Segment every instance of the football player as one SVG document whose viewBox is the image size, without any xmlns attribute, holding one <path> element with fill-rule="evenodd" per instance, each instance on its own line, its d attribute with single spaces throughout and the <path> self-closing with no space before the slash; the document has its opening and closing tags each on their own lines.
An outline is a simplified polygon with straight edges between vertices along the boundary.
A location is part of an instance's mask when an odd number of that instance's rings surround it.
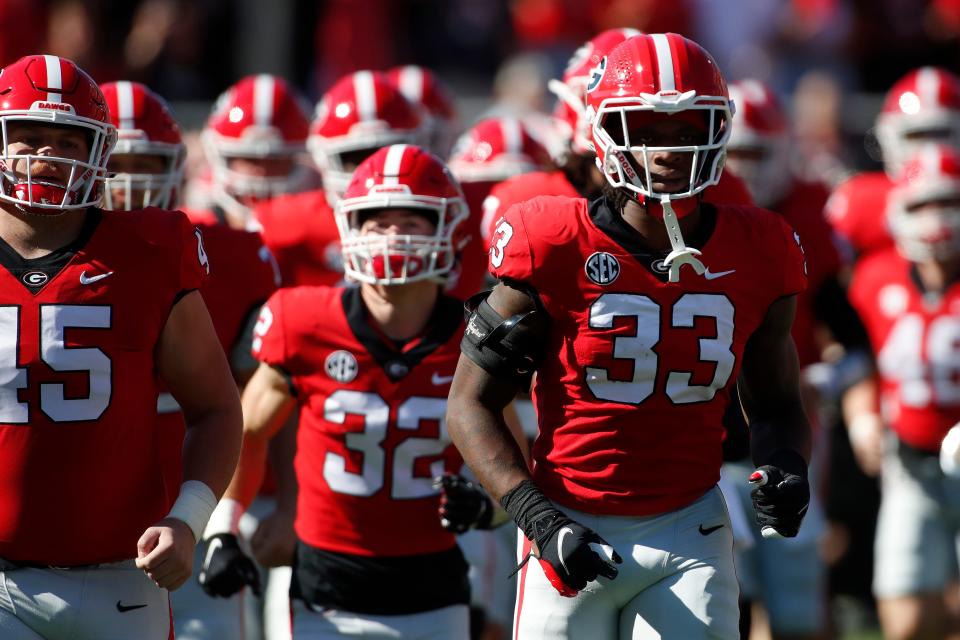
<svg viewBox="0 0 960 640">
<path fill-rule="evenodd" d="M 0 555 L 0 636 L 14 640 L 126 637 L 166 639 L 172 636 L 169 595 L 190 577 L 195 545 L 238 460 L 241 418 L 237 390 L 200 293 L 210 267 L 199 233 L 183 214 L 150 207 L 130 212 L 99 209 L 109 156 L 117 137 L 100 87 L 70 60 L 35 54 L 8 65 L 0 74 L 2 150 L 0 161 L 0 250 L 4 266 L 0 287 L 4 348 L 0 409 Z M 176 497 L 165 492 L 165 467 L 156 445 L 162 438 L 156 418 L 158 376 L 182 408 L 188 428 L 182 452 L 183 482 Z"/>
<path fill-rule="evenodd" d="M 277 258 L 286 285 L 334 285 L 344 280 L 338 232 L 331 205 L 339 199 L 357 165 L 379 148 L 396 143 L 418 141 L 424 131 L 421 111 L 406 99 L 381 72 L 360 71 L 342 78 L 325 93 L 318 105 L 314 119 L 309 128 L 308 146 L 321 173 L 324 188 L 276 198 L 262 203 L 253 212 L 261 226 L 265 242 Z"/>
<path fill-rule="evenodd" d="M 960 397 L 956 373 L 960 352 L 960 157 L 952 147 L 930 145 L 907 162 L 889 194 L 886 214 L 895 247 L 866 256 L 856 264 L 850 290 L 851 301 L 864 320 L 877 358 L 878 378 L 875 382 L 872 407 L 852 419 L 888 427 L 886 438 L 850 438 L 860 461 L 871 471 L 882 459 L 881 502 L 875 545 L 874 586 L 885 638 L 941 638 L 957 632 L 956 622 L 948 623 L 943 591 L 955 578 L 957 567 L 956 548 L 960 518 L 960 477 L 945 474 L 937 460 L 949 429 L 960 421 Z"/>
<path fill-rule="evenodd" d="M 508 179 L 493 187 L 484 204 L 482 232 L 488 242 L 499 218 L 514 204 L 542 195 L 595 198 L 599 194 L 606 181 L 596 165 L 596 156 L 589 136 L 590 118 L 587 112 L 586 90 L 594 77 L 594 69 L 611 50 L 625 40 L 641 33 L 634 29 L 618 28 L 604 31 L 582 45 L 569 60 L 562 80 L 551 80 L 548 87 L 558 98 L 555 115 L 567 124 L 570 135 L 567 151 L 557 161 L 559 168 L 554 171 L 535 171 Z M 719 184 L 709 186 L 703 197 L 709 202 L 735 204 L 754 204 L 747 189 L 739 178 L 728 171 L 722 174 Z"/>
<path fill-rule="evenodd" d="M 432 71 L 424 67 L 416 65 L 405 65 L 391 68 L 386 75 L 405 98 L 421 109 L 424 122 L 424 136 L 426 148 L 439 157 L 446 158 L 449 154 L 460 130 L 460 126 L 455 103 L 450 99 L 448 89 Z"/>
<path fill-rule="evenodd" d="M 826 209 L 827 218 L 855 255 L 860 256 L 891 247 L 893 242 L 884 220 L 887 195 L 906 161 L 925 143 L 938 142 L 960 147 L 960 78 L 945 69 L 934 67 L 922 67 L 908 73 L 895 83 L 888 92 L 876 121 L 875 133 L 883 158 L 884 170 L 859 173 L 838 186 L 829 199 Z"/>
<path fill-rule="evenodd" d="M 607 187 L 599 200 L 542 196 L 510 208 L 499 222 L 491 243 L 490 268 L 500 282 L 491 293 L 474 299 L 449 400 L 448 423 L 452 439 L 485 488 L 501 503 L 523 532 L 514 636 L 523 638 L 738 637 L 738 587 L 733 562 L 731 525 L 717 483 L 721 464 L 722 416 L 736 382 L 750 424 L 755 508 L 766 535 L 796 536 L 808 502 L 809 427 L 799 397 L 797 356 L 790 334 L 797 294 L 805 287 L 803 254 L 795 233 L 778 215 L 750 206 L 710 205 L 695 196 L 720 178 L 732 112 L 726 85 L 712 57 L 697 44 L 673 33 L 629 37 L 601 60 L 585 90 L 593 116 L 591 134 Z M 539 428 L 530 472 L 500 414 L 533 372 Z"/>
<path fill-rule="evenodd" d="M 294 638 L 327 638 L 339 633 L 378 637 L 467 638 L 469 593 L 466 563 L 452 535 L 440 527 L 438 490 L 432 477 L 458 470 L 462 462 L 446 435 L 446 398 L 459 354 L 458 344 L 463 332 L 461 303 L 442 294 L 442 281 L 451 270 L 468 213 L 458 185 L 441 161 L 418 147 L 400 144 L 384 147 L 360 163 L 336 208 L 346 275 L 360 285 L 354 288 L 298 287 L 278 291 L 266 304 L 255 332 L 253 351 L 261 363 L 244 393 L 245 431 L 242 459 L 223 505 L 237 516 L 247 507 L 261 476 L 265 446 L 295 404 L 301 405 L 296 465 L 300 488 L 296 524 L 298 542 L 292 588 Z M 228 594 L 242 586 L 246 561 L 235 545 L 235 527 L 229 526 L 216 538 L 222 546 L 206 560 L 209 582 Z"/>
</svg>

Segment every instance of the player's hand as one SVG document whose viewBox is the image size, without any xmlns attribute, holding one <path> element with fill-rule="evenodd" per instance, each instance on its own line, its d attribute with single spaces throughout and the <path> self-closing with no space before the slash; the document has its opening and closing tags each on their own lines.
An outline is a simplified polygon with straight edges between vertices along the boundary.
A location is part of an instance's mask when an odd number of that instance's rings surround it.
<svg viewBox="0 0 960 640">
<path fill-rule="evenodd" d="M 538 558 L 545 573 L 552 586 L 564 597 L 574 597 L 590 582 L 602 576 L 612 580 L 618 576 L 618 570 L 614 563 L 619 564 L 623 561 L 614 549 L 594 531 L 574 521 L 559 511 L 547 517 L 535 540 Z M 609 559 L 605 548 L 610 549 Z"/>
<path fill-rule="evenodd" d="M 166 518 L 146 529 L 137 542 L 137 557 L 135 561 L 136 567 L 144 571 L 149 578 L 159 587 L 172 591 L 183 585 L 192 573 L 195 546 L 196 542 L 192 531 L 186 523 L 176 518 Z"/>
<path fill-rule="evenodd" d="M 858 464 L 866 475 L 872 477 L 877 477 L 881 471 L 884 454 L 885 436 L 885 429 L 881 417 L 875 414 L 863 414 L 855 417 L 848 426 L 848 435 L 851 447 Z"/>
<path fill-rule="evenodd" d="M 439 512 L 441 526 L 446 530 L 458 534 L 463 533 L 473 528 L 484 529 L 489 528 L 494 511 L 492 500 L 482 489 L 459 475 L 451 474 L 447 474 L 434 479 L 434 488 L 439 489 L 441 493 Z"/>
<path fill-rule="evenodd" d="M 292 564 L 295 552 L 297 538 L 294 529 L 294 516 L 283 509 L 276 509 L 266 517 L 262 519 L 250 540 L 250 545 L 255 559 L 261 566 L 268 567 L 288 566 Z"/>
<path fill-rule="evenodd" d="M 254 594 L 261 596 L 261 589 L 259 572 L 251 559 L 241 551 L 236 535 L 228 533 L 221 533 L 210 538 L 202 567 L 198 575 L 198 582 L 206 593 L 211 596 L 228 598 L 238 592 L 246 585 L 250 586 Z"/>
<path fill-rule="evenodd" d="M 756 514 L 756 520 L 764 537 L 794 537 L 798 534 L 801 522 L 809 506 L 810 495 L 806 463 L 800 455 L 792 451 L 785 452 L 769 464 L 761 466 L 750 475 L 749 482 L 754 485 L 751 496 Z"/>
</svg>

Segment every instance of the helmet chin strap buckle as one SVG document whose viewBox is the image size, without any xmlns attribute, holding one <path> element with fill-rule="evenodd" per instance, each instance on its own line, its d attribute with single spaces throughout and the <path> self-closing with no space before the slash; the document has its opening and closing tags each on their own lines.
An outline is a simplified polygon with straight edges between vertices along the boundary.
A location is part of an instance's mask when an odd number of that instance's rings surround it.
<svg viewBox="0 0 960 640">
<path fill-rule="evenodd" d="M 702 254 L 699 250 L 686 246 L 684 242 L 677 217 L 673 209 L 669 196 L 665 195 L 660 200 L 663 210 L 663 218 L 671 244 L 672 250 L 664 260 L 664 265 L 669 267 L 668 280 L 673 283 L 678 282 L 680 278 L 680 272 L 683 265 L 690 265 L 698 275 L 703 275 L 706 269 L 703 263 L 696 257 Z"/>
</svg>

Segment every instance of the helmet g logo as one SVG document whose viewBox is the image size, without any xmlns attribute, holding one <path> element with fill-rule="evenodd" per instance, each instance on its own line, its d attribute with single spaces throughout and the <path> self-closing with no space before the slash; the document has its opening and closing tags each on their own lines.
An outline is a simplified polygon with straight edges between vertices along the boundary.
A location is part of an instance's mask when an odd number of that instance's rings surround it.
<svg viewBox="0 0 960 640">
<path fill-rule="evenodd" d="M 588 279 L 594 283 L 603 286 L 611 284 L 617 279 L 620 273 L 620 266 L 616 257 L 606 252 L 598 252 L 591 255 L 587 260 L 585 264 L 585 272 Z"/>
<path fill-rule="evenodd" d="M 586 90 L 588 93 L 594 90 L 599 84 L 604 75 L 607 62 L 607 58 L 605 55 L 601 60 L 597 67 L 591 70 L 590 76 Z"/>
</svg>

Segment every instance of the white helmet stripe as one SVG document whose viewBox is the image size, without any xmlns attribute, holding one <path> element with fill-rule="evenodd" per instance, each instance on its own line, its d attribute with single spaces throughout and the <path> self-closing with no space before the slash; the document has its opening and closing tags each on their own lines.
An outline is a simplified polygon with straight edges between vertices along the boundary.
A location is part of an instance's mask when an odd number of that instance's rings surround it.
<svg viewBox="0 0 960 640">
<path fill-rule="evenodd" d="M 383 186 L 399 185 L 398 175 L 404 154 L 408 147 L 406 144 L 397 144 L 391 146 L 388 150 L 384 163 L 384 173 Z"/>
<path fill-rule="evenodd" d="M 676 91 L 676 86 L 673 65 L 673 59 L 669 41 L 666 34 L 652 34 L 652 38 L 654 42 L 659 76 L 660 91 Z"/>
<path fill-rule="evenodd" d="M 401 68 L 399 76 L 399 90 L 410 102 L 419 103 L 423 100 L 423 90 L 424 80 L 422 70 L 418 67 L 413 65 L 409 65 Z"/>
<path fill-rule="evenodd" d="M 938 96 L 940 89 L 940 78 L 937 70 L 931 67 L 924 67 L 920 69 L 917 78 L 917 90 L 921 106 L 927 109 L 933 108 L 934 109 L 938 108 L 939 102 Z"/>
<path fill-rule="evenodd" d="M 376 119 L 377 115 L 377 107 L 376 92 L 374 84 L 373 74 L 368 71 L 355 72 L 353 79 L 354 91 L 356 96 L 358 113 L 360 120 L 364 122 Z"/>
<path fill-rule="evenodd" d="M 923 168 L 924 174 L 939 176 L 943 173 L 941 170 L 941 153 L 939 148 L 934 145 L 926 145 L 920 153 L 920 163 Z"/>
<path fill-rule="evenodd" d="M 508 154 L 519 155 L 522 151 L 522 134 L 519 120 L 515 118 L 500 118 L 500 126 L 503 137 L 505 150 Z"/>
<path fill-rule="evenodd" d="M 58 90 L 62 89 L 62 83 L 61 62 L 59 57 L 51 55 L 44 55 L 48 88 Z M 62 92 L 49 91 L 47 95 L 47 101 L 58 103 L 62 101 Z"/>
<path fill-rule="evenodd" d="M 261 126 L 270 126 L 272 122 L 274 109 L 275 81 L 271 75 L 265 74 L 260 74 L 255 77 L 254 86 L 254 109 L 253 118 L 256 125 Z"/>
<path fill-rule="evenodd" d="M 136 128 L 134 120 L 134 106 L 133 85 L 128 81 L 118 81 L 116 84 L 118 111 L 117 116 L 120 130 L 130 130 Z"/>
</svg>

